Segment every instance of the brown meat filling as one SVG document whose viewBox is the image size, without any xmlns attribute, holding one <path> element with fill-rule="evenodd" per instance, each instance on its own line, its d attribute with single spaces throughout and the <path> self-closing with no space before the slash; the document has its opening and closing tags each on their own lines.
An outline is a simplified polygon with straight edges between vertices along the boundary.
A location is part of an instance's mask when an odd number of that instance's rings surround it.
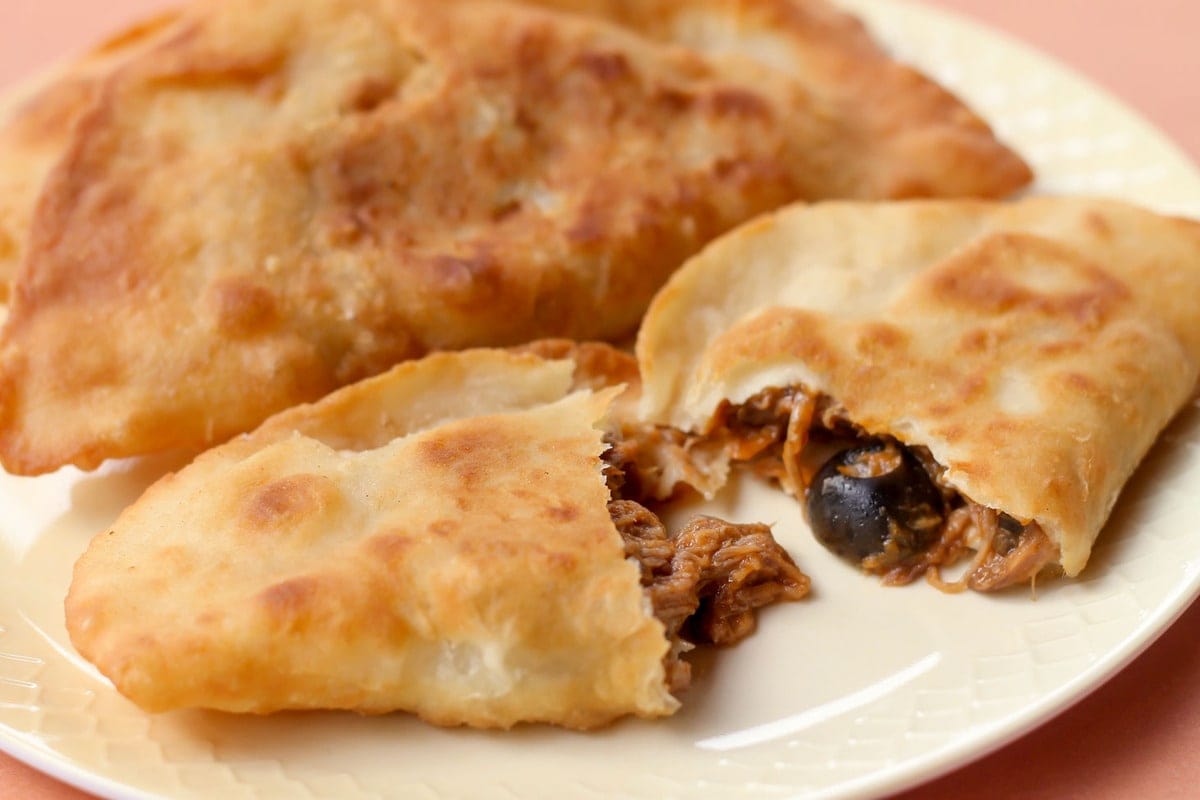
<svg viewBox="0 0 1200 800">
<path fill-rule="evenodd" d="M 1036 522 L 1024 524 L 965 498 L 943 480 L 944 471 L 924 448 L 914 446 L 911 450 L 943 495 L 947 515 L 932 545 L 897 565 L 882 559 L 878 568 L 869 557 L 860 564 L 865 570 L 881 574 L 886 584 L 904 584 L 924 574 L 932 584 L 948 592 L 968 588 L 987 592 L 1033 579 L 1042 569 L 1057 562 L 1059 551 Z M 797 497 L 804 497 L 819 464 L 821 455 L 864 438 L 866 434 L 847 420 L 843 409 L 825 395 L 809 393 L 799 387 L 767 388 L 740 405 L 725 404 L 716 412 L 708 434 L 724 439 L 732 458 L 763 476 L 776 479 Z M 974 550 L 974 559 L 961 579 L 950 583 L 941 578 L 941 570 L 967 557 Z"/>
<path fill-rule="evenodd" d="M 672 648 L 666 660 L 668 688 L 673 692 L 685 689 L 690 681 L 690 666 L 679 658 L 683 642 L 733 645 L 751 634 L 756 628 L 755 611 L 777 601 L 802 599 L 809 591 L 810 581 L 774 539 L 768 526 L 760 524 L 736 524 L 705 516 L 697 516 L 672 538 L 656 515 L 635 501 L 617 499 L 609 503 L 610 514 L 623 539 L 627 557 L 635 559 L 641 567 L 641 578 L 656 617 L 663 623 Z"/>
</svg>

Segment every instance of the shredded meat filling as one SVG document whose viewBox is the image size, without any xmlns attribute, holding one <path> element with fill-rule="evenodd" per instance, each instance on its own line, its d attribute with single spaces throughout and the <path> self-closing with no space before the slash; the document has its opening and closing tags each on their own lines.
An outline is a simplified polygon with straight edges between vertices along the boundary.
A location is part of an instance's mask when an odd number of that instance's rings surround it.
<svg viewBox="0 0 1200 800">
<path fill-rule="evenodd" d="M 773 455 L 772 450 L 784 443 L 792 408 L 797 400 L 795 389 L 787 388 L 769 388 L 755 395 L 739 406 L 726 406 L 720 417 L 720 425 L 728 434 L 728 444 L 733 458 L 739 461 L 750 461 L 763 454 Z"/>
<path fill-rule="evenodd" d="M 609 513 L 623 539 L 627 557 L 635 559 L 641 568 L 641 578 L 656 617 L 663 623 L 672 646 L 665 663 L 669 690 L 674 692 L 686 688 L 690 681 L 690 666 L 678 658 L 688 642 L 733 645 L 752 633 L 756 626 L 755 610 L 778 601 L 800 599 L 808 593 L 810 582 L 773 537 L 768 526 L 760 524 L 736 524 L 705 516 L 695 517 L 675 537 L 670 537 L 658 516 L 632 500 L 612 500 L 609 505 Z"/>
<path fill-rule="evenodd" d="M 673 622 L 687 607 L 683 622 L 690 640 L 725 645 L 734 644 L 752 633 L 756 627 L 755 610 L 780 600 L 797 600 L 807 595 L 811 582 L 798 568 L 784 549 L 774 539 L 769 527 L 761 523 L 737 524 L 706 516 L 699 516 L 692 519 L 674 538 L 675 551 L 669 577 L 651 586 L 652 599 L 671 609 Z"/>
<path fill-rule="evenodd" d="M 992 591 L 1029 580 L 1058 560 L 1058 550 L 1035 521 L 1025 524 L 968 500 L 944 480 L 944 470 L 923 447 L 912 447 L 911 451 L 943 496 L 948 513 L 937 537 L 930 546 L 897 564 L 890 560 L 880 567 L 869 557 L 860 564 L 866 571 L 878 572 L 887 584 L 903 584 L 925 575 L 931 583 L 946 591 L 960 591 L 967 587 L 980 591 Z M 708 433 L 722 439 L 732 459 L 760 475 L 777 480 L 797 497 L 804 497 L 816 468 L 801 457 L 801 450 L 814 441 L 824 449 L 832 443 L 861 441 L 868 435 L 848 420 L 843 408 L 825 395 L 808 393 L 803 387 L 771 387 L 760 392 L 739 405 L 725 404 L 715 414 Z M 975 558 L 961 579 L 950 583 L 942 579 L 940 571 L 973 553 Z"/>
</svg>

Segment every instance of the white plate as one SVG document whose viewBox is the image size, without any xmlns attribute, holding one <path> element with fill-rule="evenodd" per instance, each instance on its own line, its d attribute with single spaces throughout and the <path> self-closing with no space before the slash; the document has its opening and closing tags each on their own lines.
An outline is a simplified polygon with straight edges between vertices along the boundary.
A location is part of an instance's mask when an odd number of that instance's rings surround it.
<svg viewBox="0 0 1200 800">
<path fill-rule="evenodd" d="M 218 797 L 518 797 L 522 798 L 864 796 L 900 789 L 948 770 L 1001 744 L 1073 703 L 1136 655 L 1183 610 L 1200 589 L 1200 409 L 1191 405 L 1166 434 L 1126 490 L 1082 580 L 994 597 L 942 595 L 924 585 L 886 590 L 834 560 L 808 539 L 796 505 L 756 485 L 735 486 L 722 503 L 733 518 L 775 520 L 781 538 L 816 582 L 812 599 L 765 613 L 759 633 L 732 651 L 703 655 L 682 712 L 667 721 L 622 723 L 592 735 L 530 727 L 503 734 L 438 730 L 401 715 L 371 718 L 336 713 L 241 717 L 201 712 L 146 716 L 121 698 L 67 645 L 60 606 L 75 555 L 166 465 L 161 462 L 122 463 L 90 477 L 69 471 L 37 479 L 0 478 L 0 747 L 61 779 L 100 794 Z M 1021 46 L 931 10 L 887 0 L 855 0 L 852 4 L 894 49 L 969 99 L 1037 167 L 1040 191 L 1102 193 L 1200 217 L 1200 180 L 1185 158 L 1143 122 L 1097 90 Z"/>
</svg>

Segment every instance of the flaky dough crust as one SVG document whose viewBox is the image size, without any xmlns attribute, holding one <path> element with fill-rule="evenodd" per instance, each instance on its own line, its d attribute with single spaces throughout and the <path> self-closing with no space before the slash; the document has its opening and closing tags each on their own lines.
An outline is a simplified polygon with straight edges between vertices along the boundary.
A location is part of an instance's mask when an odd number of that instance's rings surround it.
<svg viewBox="0 0 1200 800">
<path fill-rule="evenodd" d="M 96 94 L 101 84 L 122 64 L 154 45 L 161 33 L 170 27 L 176 15 L 168 13 L 144 21 L 103 42 L 78 59 L 8 89 L 0 98 L 0 301 L 6 300 L 19 265 L 24 257 L 35 208 L 44 181 L 68 145 L 75 125 L 97 99 Z"/>
</svg>

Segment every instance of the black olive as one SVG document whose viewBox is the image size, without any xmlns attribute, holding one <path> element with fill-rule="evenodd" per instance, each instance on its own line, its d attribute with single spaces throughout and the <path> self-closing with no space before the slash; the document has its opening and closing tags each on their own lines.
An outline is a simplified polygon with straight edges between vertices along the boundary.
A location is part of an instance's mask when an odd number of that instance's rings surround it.
<svg viewBox="0 0 1200 800">
<path fill-rule="evenodd" d="M 927 549 L 936 539 L 944 521 L 944 507 L 942 495 L 916 457 L 896 441 L 888 439 L 871 439 L 839 452 L 829 459 L 816 474 L 807 494 L 807 508 L 810 525 L 818 540 L 834 553 L 875 571 L 896 565 Z"/>
</svg>

